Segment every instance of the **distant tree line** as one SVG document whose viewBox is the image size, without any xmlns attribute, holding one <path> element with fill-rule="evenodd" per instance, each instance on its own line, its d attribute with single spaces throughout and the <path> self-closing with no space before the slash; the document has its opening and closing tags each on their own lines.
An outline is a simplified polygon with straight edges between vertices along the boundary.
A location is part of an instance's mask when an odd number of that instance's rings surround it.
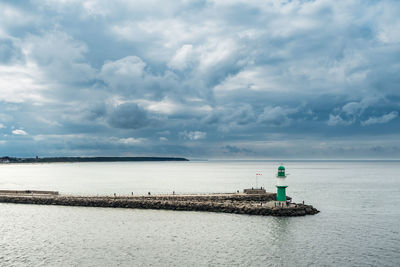
<svg viewBox="0 0 400 267">
<path fill-rule="evenodd" d="M 186 158 L 170 157 L 50 157 L 38 158 L 40 157 L 32 158 L 21 158 L 5 156 L 0 158 L 0 163 L 34 163 L 38 162 L 41 163 L 64 162 L 118 162 L 141 161 L 190 161 Z"/>
</svg>

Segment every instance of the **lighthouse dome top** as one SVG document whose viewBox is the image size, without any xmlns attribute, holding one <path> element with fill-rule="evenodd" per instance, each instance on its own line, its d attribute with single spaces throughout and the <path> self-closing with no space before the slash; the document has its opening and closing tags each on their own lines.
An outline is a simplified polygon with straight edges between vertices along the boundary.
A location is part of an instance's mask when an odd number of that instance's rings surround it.
<svg viewBox="0 0 400 267">
<path fill-rule="evenodd" d="M 281 165 L 281 166 L 278 167 L 278 172 L 277 176 L 280 177 L 284 178 L 285 176 L 286 178 L 285 171 L 285 167 Z"/>
</svg>

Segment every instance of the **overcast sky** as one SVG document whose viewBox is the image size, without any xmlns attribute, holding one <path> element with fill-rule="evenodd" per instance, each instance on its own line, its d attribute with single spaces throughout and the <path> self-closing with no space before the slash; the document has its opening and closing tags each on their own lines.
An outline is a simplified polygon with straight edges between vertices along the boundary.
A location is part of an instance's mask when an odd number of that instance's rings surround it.
<svg viewBox="0 0 400 267">
<path fill-rule="evenodd" d="M 341 1 L 217 0 L 192 1 L 108 0 L 60 0 L 2 1 L 0 6 L 0 155 L 16 156 L 176 156 L 198 158 L 400 158 L 400 1 L 352 0 Z"/>
</svg>

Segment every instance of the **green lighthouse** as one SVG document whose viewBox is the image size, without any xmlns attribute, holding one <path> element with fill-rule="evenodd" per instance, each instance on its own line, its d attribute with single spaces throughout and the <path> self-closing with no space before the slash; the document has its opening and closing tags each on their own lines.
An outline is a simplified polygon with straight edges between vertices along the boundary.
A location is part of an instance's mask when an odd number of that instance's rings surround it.
<svg viewBox="0 0 400 267">
<path fill-rule="evenodd" d="M 284 166 L 280 166 L 278 167 L 277 180 L 276 186 L 277 188 L 277 201 L 286 201 L 286 188 L 288 187 L 286 183 L 285 167 Z"/>
</svg>

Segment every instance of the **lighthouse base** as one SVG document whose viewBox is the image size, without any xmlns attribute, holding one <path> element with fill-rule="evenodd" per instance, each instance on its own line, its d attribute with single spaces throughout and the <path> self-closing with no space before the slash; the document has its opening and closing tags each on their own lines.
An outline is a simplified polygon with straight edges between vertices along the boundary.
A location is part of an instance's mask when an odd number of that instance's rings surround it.
<svg viewBox="0 0 400 267">
<path fill-rule="evenodd" d="M 277 196 L 276 200 L 279 201 L 285 201 L 287 200 L 286 195 L 286 187 L 288 186 L 276 186 L 277 188 Z"/>
<path fill-rule="evenodd" d="M 291 204 L 289 201 L 273 201 L 273 203 L 274 207 L 287 208 L 289 208 Z"/>
</svg>

